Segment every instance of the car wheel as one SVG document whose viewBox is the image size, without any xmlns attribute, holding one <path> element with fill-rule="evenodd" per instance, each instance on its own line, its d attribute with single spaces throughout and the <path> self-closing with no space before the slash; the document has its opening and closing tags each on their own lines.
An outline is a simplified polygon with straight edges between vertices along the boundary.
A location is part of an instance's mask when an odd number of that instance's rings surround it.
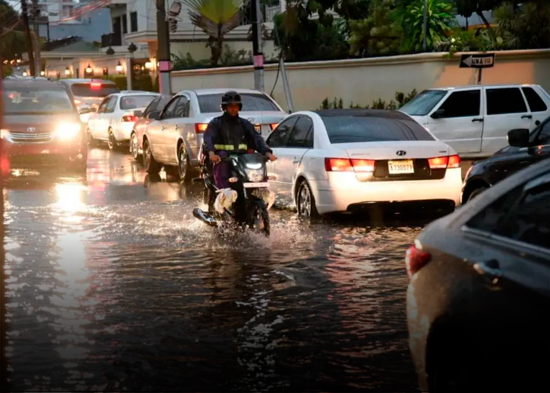
<svg viewBox="0 0 550 393">
<path fill-rule="evenodd" d="M 468 198 L 468 202 L 472 201 L 472 200 L 478 196 L 484 191 L 488 188 L 485 187 L 480 187 L 471 192 L 471 193 Z"/>
<path fill-rule="evenodd" d="M 318 214 L 314 197 L 308 184 L 307 181 L 303 180 L 298 187 L 298 191 L 296 197 L 296 203 L 298 214 L 301 218 L 308 219 L 317 218 Z"/>
<path fill-rule="evenodd" d="M 110 130 L 109 128 L 108 135 L 108 146 L 109 150 L 114 151 L 116 148 L 118 144 L 114 135 L 111 128 Z"/>
<path fill-rule="evenodd" d="M 472 366 L 475 361 L 471 359 L 471 354 L 465 353 L 466 344 L 453 343 L 454 337 L 448 337 L 435 344 L 438 346 L 436 357 L 433 361 L 434 366 L 430 373 L 430 386 L 431 384 L 430 392 L 437 393 L 461 393 L 471 391 L 474 386 L 478 392 L 484 390 L 478 390 L 482 381 L 475 377 Z"/>
<path fill-rule="evenodd" d="M 179 148 L 178 153 L 178 166 L 179 176 L 181 180 L 185 181 L 189 181 L 191 178 L 191 174 L 192 168 L 191 170 L 190 164 L 189 157 L 184 144 L 182 143 Z"/>
<path fill-rule="evenodd" d="M 151 150 L 149 143 L 146 139 L 145 139 L 143 149 L 144 147 L 143 161 L 144 167 L 147 172 L 152 175 L 158 175 L 158 172 L 159 174 L 161 168 L 161 164 L 156 161 Z"/>
<path fill-rule="evenodd" d="M 166 174 L 173 178 L 178 179 L 180 179 L 178 167 L 170 166 L 165 166 L 165 170 Z"/>
<path fill-rule="evenodd" d="M 134 160 L 138 160 L 140 155 L 139 152 L 139 148 L 138 143 L 137 136 L 135 132 L 132 132 L 129 148 L 130 153 L 134 159 Z"/>
<path fill-rule="evenodd" d="M 92 134 L 90 130 L 88 128 L 87 130 L 87 142 L 90 147 L 94 147 L 97 146 L 97 141 L 94 139 Z"/>
</svg>

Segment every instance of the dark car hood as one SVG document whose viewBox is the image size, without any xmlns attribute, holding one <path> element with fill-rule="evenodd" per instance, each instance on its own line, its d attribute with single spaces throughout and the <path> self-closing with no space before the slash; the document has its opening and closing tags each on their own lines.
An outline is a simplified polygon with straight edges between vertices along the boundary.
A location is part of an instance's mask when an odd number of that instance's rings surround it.
<svg viewBox="0 0 550 393">
<path fill-rule="evenodd" d="M 496 156 L 500 157 L 504 155 L 509 155 L 517 153 L 517 152 L 521 149 L 517 147 L 507 146 L 494 153 L 489 159 Z"/>
</svg>

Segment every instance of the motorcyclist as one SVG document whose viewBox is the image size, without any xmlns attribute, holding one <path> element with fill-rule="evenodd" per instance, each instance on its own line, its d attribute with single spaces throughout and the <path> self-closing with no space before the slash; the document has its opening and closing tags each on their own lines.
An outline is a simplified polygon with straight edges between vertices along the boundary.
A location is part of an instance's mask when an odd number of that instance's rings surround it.
<svg viewBox="0 0 550 393">
<path fill-rule="evenodd" d="M 216 185 L 220 189 L 229 187 L 229 179 L 231 171 L 231 165 L 229 162 L 221 161 L 221 157 L 227 157 L 231 153 L 244 153 L 253 150 L 266 155 L 270 161 L 275 161 L 277 158 L 266 144 L 260 134 L 256 132 L 253 125 L 247 120 L 239 117 L 239 112 L 242 108 L 242 103 L 240 95 L 234 91 L 228 91 L 222 97 L 221 107 L 224 112 L 222 116 L 215 118 L 209 123 L 204 135 L 205 153 L 213 165 L 213 172 Z"/>
</svg>

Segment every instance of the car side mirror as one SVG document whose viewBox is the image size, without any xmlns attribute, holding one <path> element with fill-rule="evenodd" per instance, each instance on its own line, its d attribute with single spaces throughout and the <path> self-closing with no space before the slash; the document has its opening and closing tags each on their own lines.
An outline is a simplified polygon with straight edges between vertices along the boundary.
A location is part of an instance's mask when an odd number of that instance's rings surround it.
<svg viewBox="0 0 550 393">
<path fill-rule="evenodd" d="M 81 106 L 79 109 L 79 114 L 86 114 L 94 112 L 90 106 Z"/>
<path fill-rule="evenodd" d="M 149 119 L 156 120 L 160 120 L 160 113 L 161 115 L 160 111 L 154 111 L 149 114 Z"/>
<path fill-rule="evenodd" d="M 438 109 L 438 110 L 434 112 L 431 116 L 434 119 L 439 119 L 444 117 L 445 115 L 445 110 L 443 109 Z"/>
<path fill-rule="evenodd" d="M 144 116 L 143 115 L 143 111 L 139 110 L 135 110 L 137 111 L 134 111 L 134 116 L 139 118 L 140 117 Z"/>
<path fill-rule="evenodd" d="M 529 135 L 530 133 L 528 129 L 514 129 L 508 132 L 508 142 L 510 146 L 515 147 L 528 147 L 529 145 Z"/>
</svg>

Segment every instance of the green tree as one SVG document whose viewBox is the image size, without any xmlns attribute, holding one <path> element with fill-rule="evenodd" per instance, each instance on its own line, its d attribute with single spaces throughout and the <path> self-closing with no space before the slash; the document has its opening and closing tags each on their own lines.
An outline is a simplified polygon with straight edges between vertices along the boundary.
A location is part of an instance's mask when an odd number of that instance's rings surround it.
<svg viewBox="0 0 550 393">
<path fill-rule="evenodd" d="M 427 49 L 431 50 L 440 42 L 445 40 L 455 22 L 452 12 L 454 5 L 448 1 L 444 0 L 427 0 Z M 421 51 L 423 43 L 423 28 L 424 0 L 416 0 L 407 7 L 402 15 L 402 19 L 405 30 L 404 51 Z"/>
<path fill-rule="evenodd" d="M 243 4 L 243 0 L 182 0 L 189 8 L 189 16 L 193 24 L 204 31 L 209 37 L 208 45 L 211 49 L 211 65 L 216 67 L 222 55 L 224 39 L 226 34 L 238 26 Z"/>
<path fill-rule="evenodd" d="M 362 56 L 386 55 L 398 53 L 401 45 L 401 41 L 403 37 L 403 31 L 399 20 L 396 16 L 395 5 L 394 0 L 373 0 L 370 4 L 368 17 L 360 20 L 350 20 L 350 36 L 351 54 Z"/>
<path fill-rule="evenodd" d="M 531 49 L 546 48 L 550 47 L 550 3 L 540 0 L 527 2 L 521 8 L 515 7 L 514 3 L 505 3 L 495 10 L 495 18 L 498 25 L 497 34 L 503 38 L 505 46 L 512 49 Z"/>
<path fill-rule="evenodd" d="M 23 31 L 23 25 L 18 14 L 6 0 L 0 0 L 0 52 L 4 59 L 13 59 L 17 56 L 21 56 L 21 54 L 27 51 L 27 48 L 25 38 Z"/>
</svg>

